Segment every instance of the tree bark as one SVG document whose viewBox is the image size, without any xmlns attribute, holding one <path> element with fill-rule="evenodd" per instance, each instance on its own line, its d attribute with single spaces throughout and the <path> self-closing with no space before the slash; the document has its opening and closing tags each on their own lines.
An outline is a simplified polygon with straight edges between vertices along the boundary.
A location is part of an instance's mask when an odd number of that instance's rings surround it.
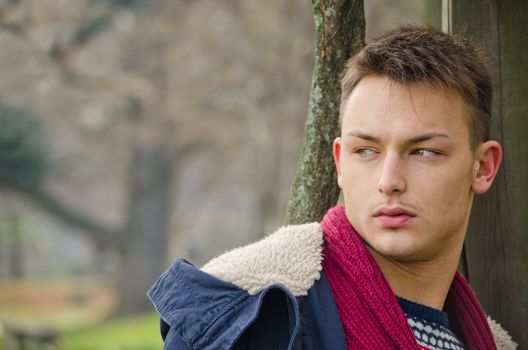
<svg viewBox="0 0 528 350">
<path fill-rule="evenodd" d="M 285 221 L 286 224 L 296 224 L 314 221 L 320 221 L 327 209 L 334 205 L 338 201 L 339 189 L 332 154 L 332 142 L 339 132 L 340 82 L 341 74 L 347 59 L 364 46 L 365 28 L 363 0 L 313 0 L 316 40 L 315 64 L 314 68 L 307 120 L 305 127 L 304 143 L 297 169 L 297 173 L 290 191 Z"/>
<path fill-rule="evenodd" d="M 491 132 L 492 138 L 501 142 L 504 152 L 503 163 L 495 183 L 487 194 L 475 199 L 465 246 L 468 264 L 467 269 L 469 279 L 480 301 L 489 314 L 506 328 L 521 349 L 528 348 L 528 275 L 528 196 L 528 117 L 528 77 L 526 53 L 528 49 L 528 1 L 465 0 L 454 2 L 452 20 L 453 30 L 480 43 L 489 53 L 491 69 L 495 84 L 493 119 Z"/>
</svg>

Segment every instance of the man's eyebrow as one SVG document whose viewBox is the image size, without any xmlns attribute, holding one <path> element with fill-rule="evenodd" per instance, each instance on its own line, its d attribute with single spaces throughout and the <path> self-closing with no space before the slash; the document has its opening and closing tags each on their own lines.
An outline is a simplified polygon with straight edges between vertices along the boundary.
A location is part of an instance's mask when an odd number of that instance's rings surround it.
<svg viewBox="0 0 528 350">
<path fill-rule="evenodd" d="M 360 131 L 352 131 L 345 134 L 345 137 L 355 137 L 363 139 L 369 141 L 375 142 L 379 142 L 380 140 L 379 138 L 371 135 L 366 134 Z"/>
<path fill-rule="evenodd" d="M 425 133 L 427 134 L 419 135 L 410 139 L 405 142 L 407 144 L 414 144 L 429 140 L 438 137 L 445 138 L 449 139 L 450 138 L 448 134 L 442 133 Z"/>
<path fill-rule="evenodd" d="M 416 136 L 412 138 L 405 141 L 405 144 L 409 145 L 418 143 L 432 139 L 438 137 L 450 139 L 449 134 L 437 132 L 432 133 L 428 133 Z M 364 133 L 360 131 L 352 131 L 345 134 L 345 137 L 355 137 L 363 139 L 367 141 L 376 142 L 380 142 L 380 138 Z"/>
</svg>

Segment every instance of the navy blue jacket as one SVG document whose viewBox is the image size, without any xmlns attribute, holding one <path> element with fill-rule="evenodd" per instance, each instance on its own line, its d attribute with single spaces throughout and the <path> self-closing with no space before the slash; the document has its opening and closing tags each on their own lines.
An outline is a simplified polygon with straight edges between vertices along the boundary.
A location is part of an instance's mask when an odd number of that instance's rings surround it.
<svg viewBox="0 0 528 350">
<path fill-rule="evenodd" d="M 306 296 L 294 297 L 287 288 L 280 284 L 274 284 L 253 295 L 230 283 L 218 279 L 198 269 L 184 260 L 178 259 L 162 276 L 148 293 L 161 317 L 161 330 L 166 350 L 215 349 L 263 349 L 346 350 L 343 330 L 333 298 L 331 288 L 323 274 L 313 285 Z"/>
<path fill-rule="evenodd" d="M 211 349 L 229 349 L 268 350 L 272 349 L 305 350 L 346 350 L 344 332 L 332 294 L 331 288 L 321 269 L 323 239 L 322 230 L 318 223 L 285 227 L 260 241 L 224 254 L 199 269 L 183 259 L 177 259 L 147 293 L 161 317 L 161 331 L 166 350 Z"/>
</svg>

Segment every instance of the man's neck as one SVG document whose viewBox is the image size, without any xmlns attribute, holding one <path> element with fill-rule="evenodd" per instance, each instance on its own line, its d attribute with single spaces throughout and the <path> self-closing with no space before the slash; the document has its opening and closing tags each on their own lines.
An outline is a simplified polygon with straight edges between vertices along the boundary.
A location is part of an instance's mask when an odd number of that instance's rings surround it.
<svg viewBox="0 0 528 350">
<path fill-rule="evenodd" d="M 421 262 L 409 262 L 396 260 L 382 255 L 367 245 L 375 260 L 379 266 L 391 288 L 395 294 L 406 299 L 440 310 L 442 310 L 450 287 L 455 274 L 460 256 L 461 249 L 454 249 L 446 256 L 429 261 Z"/>
</svg>

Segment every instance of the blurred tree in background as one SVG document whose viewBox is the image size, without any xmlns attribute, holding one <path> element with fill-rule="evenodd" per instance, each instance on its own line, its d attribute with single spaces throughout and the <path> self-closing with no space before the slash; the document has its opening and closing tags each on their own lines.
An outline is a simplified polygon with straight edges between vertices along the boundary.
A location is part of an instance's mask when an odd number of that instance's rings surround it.
<svg viewBox="0 0 528 350">
<path fill-rule="evenodd" d="M 26 173 L 40 180 L 29 186 L 17 186 L 23 183 L 20 173 L 13 174 L 2 206 L 11 207 L 17 202 L 18 211 L 44 221 L 46 230 L 82 233 L 93 246 L 89 250 L 99 266 L 117 262 L 115 284 L 119 292 L 120 307 L 118 313 L 124 315 L 153 310 L 144 293 L 173 257 L 188 249 L 198 263 L 234 245 L 253 240 L 281 222 L 281 213 L 297 155 L 311 65 L 311 16 L 307 10 L 303 17 L 297 14 L 305 5 L 301 2 L 261 4 L 257 1 L 223 2 L 116 1 L 88 0 L 80 1 L 9 1 L 0 3 L 1 30 L 0 43 L 9 49 L 0 59 L 0 92 L 15 110 L 25 109 L 36 114 L 47 130 L 48 148 L 34 148 L 49 157 L 49 171 L 45 174 L 32 169 Z M 208 25 L 197 26 L 197 20 Z M 36 168 L 39 162 L 28 162 Z"/>
<path fill-rule="evenodd" d="M 36 117 L 18 108 L 0 103 L 0 149 L 0 181 L 8 183 L 32 188 L 39 187 L 45 175 L 47 162 L 46 158 L 47 156 L 44 137 L 41 123 Z"/>
</svg>

